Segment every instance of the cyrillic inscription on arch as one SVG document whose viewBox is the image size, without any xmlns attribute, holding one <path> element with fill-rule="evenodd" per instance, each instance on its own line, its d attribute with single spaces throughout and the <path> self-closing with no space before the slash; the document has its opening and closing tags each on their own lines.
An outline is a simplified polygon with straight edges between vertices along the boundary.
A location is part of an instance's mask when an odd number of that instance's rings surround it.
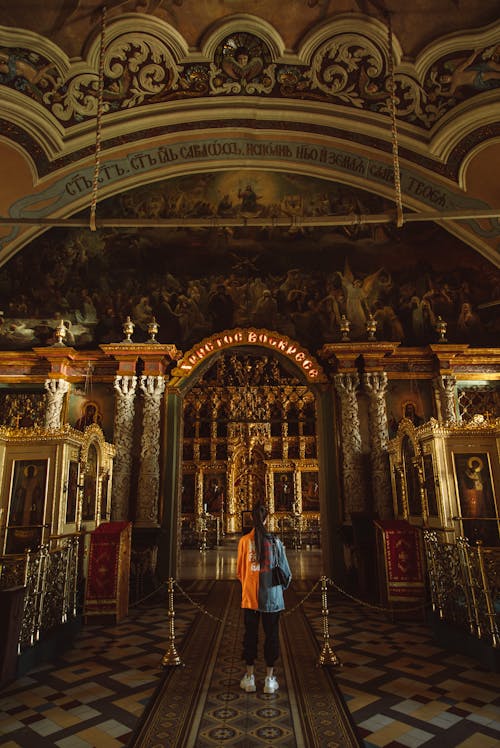
<svg viewBox="0 0 500 748">
<path fill-rule="evenodd" d="M 326 381 L 326 377 L 321 367 L 305 348 L 285 335 L 263 329 L 252 328 L 244 329 L 238 329 L 217 333 L 203 340 L 187 352 L 178 363 L 172 374 L 173 377 L 186 377 L 193 373 L 197 366 L 218 351 L 238 346 L 253 345 L 274 350 L 290 360 L 304 375 L 307 381 L 316 383 Z"/>
</svg>

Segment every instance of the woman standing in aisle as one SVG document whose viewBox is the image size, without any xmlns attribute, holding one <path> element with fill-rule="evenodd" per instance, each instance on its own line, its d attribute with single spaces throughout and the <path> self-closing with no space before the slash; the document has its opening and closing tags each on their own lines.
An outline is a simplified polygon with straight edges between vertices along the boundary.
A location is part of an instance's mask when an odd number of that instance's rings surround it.
<svg viewBox="0 0 500 748">
<path fill-rule="evenodd" d="M 257 654 L 259 623 L 261 619 L 265 637 L 264 646 L 264 656 L 266 664 L 266 674 L 263 693 L 272 694 L 280 687 L 274 673 L 274 664 L 279 655 L 279 623 L 280 613 L 284 608 L 283 590 L 287 588 L 291 580 L 291 574 L 284 547 L 280 539 L 268 532 L 266 528 L 268 512 L 264 504 L 258 502 L 253 509 L 253 529 L 241 538 L 238 545 L 237 576 L 242 586 L 242 598 L 241 605 L 244 615 L 243 657 L 246 664 L 246 671 L 240 683 L 240 687 L 247 692 L 256 692 L 254 665 Z M 278 567 L 282 573 L 281 583 L 276 583 L 276 573 L 272 569 Z"/>
</svg>

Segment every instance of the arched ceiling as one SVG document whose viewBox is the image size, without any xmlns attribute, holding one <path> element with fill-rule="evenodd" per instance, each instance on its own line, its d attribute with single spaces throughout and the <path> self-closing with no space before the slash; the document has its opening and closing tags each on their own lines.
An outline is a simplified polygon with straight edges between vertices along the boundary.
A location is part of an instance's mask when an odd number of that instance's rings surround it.
<svg viewBox="0 0 500 748">
<path fill-rule="evenodd" d="M 0 190 L 0 266 L 51 226 L 51 222 L 84 215 L 97 196 L 97 224 L 105 225 L 104 200 L 138 187 L 186 175 L 253 170 L 292 173 L 364 190 L 385 201 L 395 213 L 394 138 L 390 113 L 391 64 L 394 68 L 398 155 L 401 178 L 401 198 L 407 220 L 437 211 L 449 217 L 440 224 L 494 264 L 499 266 L 500 162 L 500 23 L 497 2 L 468 0 L 291 0 L 286 4 L 261 0 L 108 0 L 105 16 L 100 0 L 19 0 L 3 12 L 0 33 L 0 158 L 7 176 Z M 98 112 L 99 68 L 102 51 L 103 97 L 98 195 L 93 190 Z M 313 218 L 302 214 L 292 220 L 306 223 Z M 242 48 L 248 57 L 236 59 Z M 389 24 L 393 43 L 389 49 Z"/>
</svg>

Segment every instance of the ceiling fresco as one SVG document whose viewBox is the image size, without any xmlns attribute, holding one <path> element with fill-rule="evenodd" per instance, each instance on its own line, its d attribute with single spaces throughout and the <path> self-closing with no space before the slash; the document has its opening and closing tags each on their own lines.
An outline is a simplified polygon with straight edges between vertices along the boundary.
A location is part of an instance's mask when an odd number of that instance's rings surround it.
<svg viewBox="0 0 500 748">
<path fill-rule="evenodd" d="M 112 20 L 125 14 L 147 14 L 173 25 L 186 39 L 191 46 L 195 46 L 207 27 L 237 13 L 254 13 L 279 30 L 288 48 L 294 48 L 310 27 L 347 13 L 354 13 L 380 17 L 392 16 L 394 30 L 408 54 L 413 56 L 435 38 L 466 28 L 479 28 L 498 20 L 498 5 L 495 0 L 424 0 L 308 0 L 288 0 L 285 13 L 282 3 L 269 0 L 159 0 L 106 0 L 107 16 Z M 55 41 L 71 58 L 83 55 L 84 42 L 99 18 L 102 0 L 46 0 L 43 4 L 36 0 L 18 0 L 2 9 L 2 24 L 32 30 Z"/>
<path fill-rule="evenodd" d="M 440 315 L 448 324 L 448 340 L 477 346 L 494 345 L 500 331 L 499 316 L 491 300 L 500 298 L 500 272 L 456 238 L 431 223 L 419 223 L 397 230 L 394 225 L 303 227 L 299 219 L 312 215 L 333 216 L 354 210 L 369 213 L 383 212 L 387 201 L 368 192 L 328 181 L 290 174 L 237 170 L 181 177 L 138 188 L 103 202 L 105 215 L 135 218 L 202 217 L 213 220 L 213 225 L 198 229 L 178 228 L 76 229 L 54 229 L 32 242 L 0 270 L 0 296 L 4 302 L 0 341 L 1 348 L 23 349 L 53 343 L 58 319 L 64 319 L 67 330 L 65 343 L 78 348 L 122 341 L 122 323 L 129 315 L 136 325 L 133 337 L 136 342 L 148 340 L 148 326 L 154 316 L 159 324 L 158 342 L 172 343 L 184 351 L 212 333 L 237 327 L 267 328 L 288 335 L 314 353 L 325 343 L 339 341 L 342 314 L 349 320 L 351 340 L 367 340 L 367 322 L 371 316 L 377 321 L 377 338 L 409 345 L 423 345 L 437 341 L 436 323 Z M 224 219 L 238 217 L 244 220 L 258 215 L 264 220 L 262 228 L 224 227 Z M 284 213 L 294 219 L 289 228 L 275 227 L 274 220 Z"/>
<path fill-rule="evenodd" d="M 211 333 L 237 326 L 267 327 L 291 336 L 315 353 L 326 342 L 339 341 L 341 315 L 349 318 L 351 340 L 366 340 L 366 323 L 373 315 L 379 338 L 420 346 L 436 340 L 436 319 L 444 318 L 449 340 L 493 346 L 498 338 L 500 239 L 500 21 L 497 2 L 468 0 L 289 0 L 288 5 L 268 0 L 114 0 L 19 0 L 4 10 L 0 30 L 0 161 L 7 176 L 0 187 L 0 347 L 21 350 L 53 341 L 58 318 L 66 320 L 66 344 L 84 348 L 123 339 L 122 322 L 128 314 L 136 321 L 135 340 L 146 340 L 148 322 L 154 314 L 160 325 L 159 339 L 185 350 Z M 377 223 L 361 219 L 378 215 L 388 219 Z"/>
</svg>

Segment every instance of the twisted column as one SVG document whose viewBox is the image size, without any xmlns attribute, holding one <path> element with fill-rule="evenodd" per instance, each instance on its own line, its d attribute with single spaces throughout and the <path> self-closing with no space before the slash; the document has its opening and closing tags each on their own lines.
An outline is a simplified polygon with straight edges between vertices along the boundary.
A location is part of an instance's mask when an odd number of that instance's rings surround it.
<svg viewBox="0 0 500 748">
<path fill-rule="evenodd" d="M 114 437 L 116 452 L 113 474 L 111 509 L 111 520 L 128 520 L 128 502 L 129 498 L 133 437 L 134 406 L 137 376 L 123 376 L 119 375 L 115 377 L 114 386 L 116 394 L 116 404 L 114 424 Z"/>
<path fill-rule="evenodd" d="M 161 401 L 165 388 L 165 381 L 163 376 L 142 376 L 140 382 L 140 388 L 144 396 L 143 423 L 138 490 L 138 498 L 136 516 L 136 525 L 145 526 L 158 526 L 158 509 L 160 470 L 159 460 L 160 454 L 160 425 Z"/>
<path fill-rule="evenodd" d="M 335 375 L 334 381 L 341 405 L 341 421 L 343 468 L 343 483 L 346 513 L 365 511 L 366 506 L 363 476 L 362 443 L 360 429 L 358 405 L 356 392 L 359 385 L 359 378 L 357 374 L 344 373 Z"/>
<path fill-rule="evenodd" d="M 385 372 L 365 373 L 364 378 L 365 388 L 369 395 L 369 427 L 372 475 L 372 487 L 376 511 L 381 519 L 390 519 L 393 515 L 393 509 L 387 448 L 388 436 L 388 429 L 387 408 L 385 396 L 387 389 L 388 380 Z"/>
<path fill-rule="evenodd" d="M 44 425 L 46 429 L 58 429 L 61 427 L 62 413 L 64 401 L 64 397 L 69 389 L 69 383 L 63 379 L 49 379 L 44 382 L 45 389 L 47 392 L 47 400 Z"/>
<path fill-rule="evenodd" d="M 442 417 L 445 422 L 453 423 L 457 423 L 455 391 L 456 381 L 455 376 L 449 375 L 442 375 L 439 379 L 440 392 L 441 396 L 441 407 Z"/>
</svg>

